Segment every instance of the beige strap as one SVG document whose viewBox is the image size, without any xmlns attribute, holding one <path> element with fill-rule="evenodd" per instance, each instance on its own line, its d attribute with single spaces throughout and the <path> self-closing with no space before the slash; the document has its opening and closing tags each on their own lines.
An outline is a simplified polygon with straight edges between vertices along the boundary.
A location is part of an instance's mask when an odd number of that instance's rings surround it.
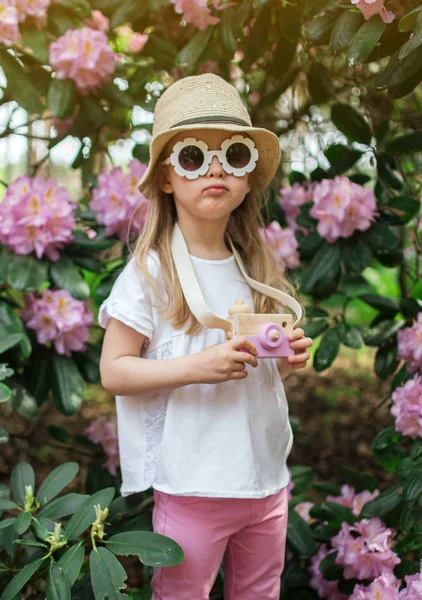
<svg viewBox="0 0 422 600">
<path fill-rule="evenodd" d="M 227 332 L 231 332 L 235 333 L 232 321 L 219 317 L 212 312 L 207 305 L 197 279 L 183 234 L 177 221 L 173 228 L 171 244 L 171 250 L 176 269 L 185 299 L 192 313 L 203 326 L 210 328 L 220 328 Z M 249 285 L 256 290 L 273 298 L 292 309 L 296 316 L 295 326 L 302 316 L 302 307 L 295 299 L 286 293 L 256 281 L 247 274 L 241 258 L 230 239 L 231 247 L 239 268 Z"/>
</svg>

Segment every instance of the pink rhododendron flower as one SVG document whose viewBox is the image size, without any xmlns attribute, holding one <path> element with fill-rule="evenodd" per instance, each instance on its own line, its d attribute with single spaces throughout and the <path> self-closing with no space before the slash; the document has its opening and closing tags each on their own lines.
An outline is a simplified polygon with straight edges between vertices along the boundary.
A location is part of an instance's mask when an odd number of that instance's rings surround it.
<svg viewBox="0 0 422 600">
<path fill-rule="evenodd" d="M 309 574 L 311 575 L 310 586 L 318 592 L 320 598 L 328 598 L 331 600 L 348 600 L 349 596 L 342 593 L 338 590 L 338 581 L 330 581 L 324 579 L 320 569 L 320 564 L 327 555 L 333 553 L 333 549 L 329 551 L 326 544 L 321 544 L 316 555 L 311 558 L 311 564 L 308 569 Z"/>
<path fill-rule="evenodd" d="M 366 490 L 356 494 L 354 487 L 353 487 L 346 484 L 341 487 L 341 496 L 336 496 L 328 495 L 326 498 L 327 501 L 336 503 L 344 506 L 348 508 L 353 512 L 354 516 L 358 517 L 364 505 L 379 495 L 380 491 L 376 490 L 372 493 Z"/>
<path fill-rule="evenodd" d="M 283 229 L 277 221 L 273 221 L 265 230 L 260 227 L 260 234 L 263 240 L 267 242 L 272 251 L 273 255 L 283 273 L 287 268 L 292 269 L 298 268 L 300 263 L 299 254 L 297 251 L 299 244 L 292 229 L 288 228 Z"/>
<path fill-rule="evenodd" d="M 129 40 L 128 45 L 128 51 L 132 53 L 140 52 L 144 47 L 149 37 L 147 34 L 143 34 L 136 32 L 135 31 Z"/>
<path fill-rule="evenodd" d="M 350 596 L 349 600 L 376 600 L 380 599 L 385 600 L 399 600 L 399 590 L 401 582 L 393 573 L 389 572 L 381 575 L 374 580 L 370 585 L 366 586 L 359 584 L 356 585 L 351 596 Z"/>
<path fill-rule="evenodd" d="M 28 254 L 35 251 L 37 257 L 41 258 L 44 254 L 54 261 L 58 259 L 60 255 L 58 251 L 73 239 L 72 230 L 75 226 L 74 212 L 77 206 L 70 203 L 68 191 L 53 178 L 46 180 L 40 177 L 33 178 L 21 176 L 8 186 L 6 193 L 0 205 L 0 242 L 8 246 L 17 254 Z"/>
<path fill-rule="evenodd" d="M 212 16 L 210 10 L 207 6 L 207 0 L 170 0 L 175 6 L 175 12 L 182 15 L 183 20 L 196 26 L 201 31 L 206 30 L 211 25 L 215 25 L 221 21 L 220 18 Z"/>
<path fill-rule="evenodd" d="M 386 23 L 391 23 L 395 18 L 395 13 L 386 9 L 384 5 L 384 0 L 351 0 L 351 3 L 357 6 L 362 12 L 366 21 L 378 13 L 380 15 L 382 20 Z"/>
<path fill-rule="evenodd" d="M 109 420 L 104 416 L 100 416 L 89 425 L 89 427 L 84 430 L 84 435 L 92 442 L 96 444 L 101 444 L 102 447 L 107 456 L 107 461 L 102 465 L 115 477 L 120 464 L 119 459 L 119 454 L 117 430 L 117 420 L 115 416 Z"/>
<path fill-rule="evenodd" d="M 380 518 L 371 518 L 357 522 L 353 525 L 343 522 L 339 533 L 331 539 L 332 546 L 338 552 L 336 563 L 345 566 L 344 577 L 348 579 L 354 578 L 361 579 L 374 579 L 384 573 L 392 570 L 401 560 L 390 547 L 392 536 L 396 533 L 394 529 L 386 527 Z"/>
<path fill-rule="evenodd" d="M 357 230 L 363 231 L 367 230 L 375 219 L 377 213 L 375 196 L 373 192 L 351 181 L 346 176 L 336 176 L 334 180 L 325 179 L 315 184 L 313 195 L 314 205 L 309 212 L 310 216 L 319 221 L 317 227 L 318 233 L 331 243 L 341 237 L 348 238 Z"/>
<path fill-rule="evenodd" d="M 395 417 L 395 430 L 403 435 L 408 436 L 414 439 L 422 436 L 422 376 L 417 374 L 414 378 L 408 381 L 402 386 L 396 388 L 392 394 L 393 405 L 390 410 Z"/>
<path fill-rule="evenodd" d="M 0 42 L 6 46 L 12 46 L 20 41 L 19 22 L 19 17 L 14 0 L 0 0 Z"/>
<path fill-rule="evenodd" d="M 109 28 L 109 20 L 101 11 L 97 10 L 91 10 L 91 19 L 85 19 L 85 23 L 89 28 L 100 31 L 106 32 Z"/>
<path fill-rule="evenodd" d="M 301 517 L 304 520 L 309 524 L 317 520 L 312 517 L 311 517 L 309 513 L 310 509 L 315 505 L 313 504 L 315 503 L 306 501 L 307 502 L 302 502 L 298 504 L 294 507 L 294 509 Z"/>
<path fill-rule="evenodd" d="M 18 12 L 20 22 L 26 21 L 26 19 L 31 18 L 35 21 L 38 26 L 44 25 L 46 23 L 47 13 L 51 0 L 15 0 L 15 4 Z"/>
<path fill-rule="evenodd" d="M 412 575 L 405 575 L 405 580 L 407 587 L 400 592 L 399 597 L 400 600 L 420 600 L 422 597 L 422 562 L 421 560 L 420 568 L 420 572 Z"/>
<path fill-rule="evenodd" d="M 93 191 L 93 198 L 89 205 L 90 209 L 95 213 L 98 223 L 105 225 L 107 236 L 117 234 L 122 241 L 126 240 L 128 236 L 138 233 L 145 221 L 149 207 L 149 202 L 138 189 L 138 184 L 147 166 L 141 163 L 136 158 L 129 163 L 129 173 L 125 173 L 119 166 L 109 170 L 105 168 L 99 176 L 97 187 Z"/>
<path fill-rule="evenodd" d="M 422 312 L 418 312 L 417 319 L 413 326 L 403 329 L 398 332 L 398 357 L 407 361 L 407 368 L 408 372 L 412 373 L 418 370 L 422 371 Z"/>
<path fill-rule="evenodd" d="M 86 95 L 98 89 L 104 83 L 109 80 L 116 67 L 116 57 L 109 45 L 106 34 L 102 31 L 97 31 L 87 27 L 79 29 L 69 30 L 49 46 L 50 63 L 56 70 L 56 78 L 61 79 L 73 79 L 80 94 Z"/>
<path fill-rule="evenodd" d="M 297 224 L 296 219 L 299 215 L 301 211 L 301 206 L 304 204 L 312 201 L 312 196 L 314 183 L 306 182 L 302 183 L 296 182 L 289 188 L 280 188 L 280 204 L 283 209 L 288 225 L 295 230 L 299 229 L 305 232 L 307 230 Z"/>
<path fill-rule="evenodd" d="M 45 344 L 51 341 L 58 353 L 70 356 L 72 351 L 84 351 L 89 337 L 88 326 L 93 323 L 93 316 L 86 301 L 80 301 L 72 297 L 67 290 L 55 290 L 45 289 L 39 298 L 34 292 L 24 296 L 25 307 L 22 311 L 22 317 L 28 328 L 35 330 L 38 343 Z"/>
</svg>

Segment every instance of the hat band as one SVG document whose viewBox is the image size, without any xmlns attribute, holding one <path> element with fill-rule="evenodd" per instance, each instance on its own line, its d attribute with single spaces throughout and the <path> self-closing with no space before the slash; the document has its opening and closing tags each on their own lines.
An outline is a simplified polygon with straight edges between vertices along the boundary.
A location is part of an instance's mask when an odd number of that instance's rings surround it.
<svg viewBox="0 0 422 600">
<path fill-rule="evenodd" d="M 199 123 L 211 123 L 215 122 L 224 123 L 229 123 L 238 125 L 242 125 L 247 127 L 251 127 L 251 124 L 244 120 L 239 118 L 233 117 L 229 117 L 222 115 L 213 115 L 209 116 L 196 117 L 177 122 L 177 123 L 170 126 L 170 128 L 187 125 Z"/>
</svg>

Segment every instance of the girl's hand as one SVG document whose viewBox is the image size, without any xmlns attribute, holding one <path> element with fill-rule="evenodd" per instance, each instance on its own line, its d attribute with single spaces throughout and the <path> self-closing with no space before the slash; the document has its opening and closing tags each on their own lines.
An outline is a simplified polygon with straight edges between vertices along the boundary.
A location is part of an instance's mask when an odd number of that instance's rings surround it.
<svg viewBox="0 0 422 600">
<path fill-rule="evenodd" d="M 313 345 L 313 340 L 308 337 L 304 337 L 304 330 L 299 327 L 289 334 L 290 345 L 295 353 L 294 355 L 277 359 L 277 364 L 282 380 L 286 377 L 295 369 L 299 369 L 305 367 L 310 357 L 310 353 L 305 349 Z"/>
<path fill-rule="evenodd" d="M 244 336 L 235 336 L 232 339 L 221 344 L 215 344 L 195 354 L 191 355 L 192 363 L 190 366 L 197 375 L 195 378 L 195 383 L 217 383 L 227 381 L 233 379 L 244 379 L 248 374 L 245 368 L 245 364 L 247 363 L 254 367 L 259 366 L 256 357 L 257 351 L 253 343 Z M 239 351 L 243 347 L 246 351 Z"/>
</svg>

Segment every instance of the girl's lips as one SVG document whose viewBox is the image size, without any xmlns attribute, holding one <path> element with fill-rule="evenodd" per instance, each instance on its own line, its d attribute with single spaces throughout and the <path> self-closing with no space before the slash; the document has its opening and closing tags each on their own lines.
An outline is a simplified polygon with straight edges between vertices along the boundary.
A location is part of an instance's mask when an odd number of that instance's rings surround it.
<svg viewBox="0 0 422 600">
<path fill-rule="evenodd" d="M 207 188 L 206 187 L 204 191 L 206 192 L 213 193 L 222 193 L 227 191 L 229 190 L 225 187 L 217 186 L 211 186 Z"/>
</svg>

